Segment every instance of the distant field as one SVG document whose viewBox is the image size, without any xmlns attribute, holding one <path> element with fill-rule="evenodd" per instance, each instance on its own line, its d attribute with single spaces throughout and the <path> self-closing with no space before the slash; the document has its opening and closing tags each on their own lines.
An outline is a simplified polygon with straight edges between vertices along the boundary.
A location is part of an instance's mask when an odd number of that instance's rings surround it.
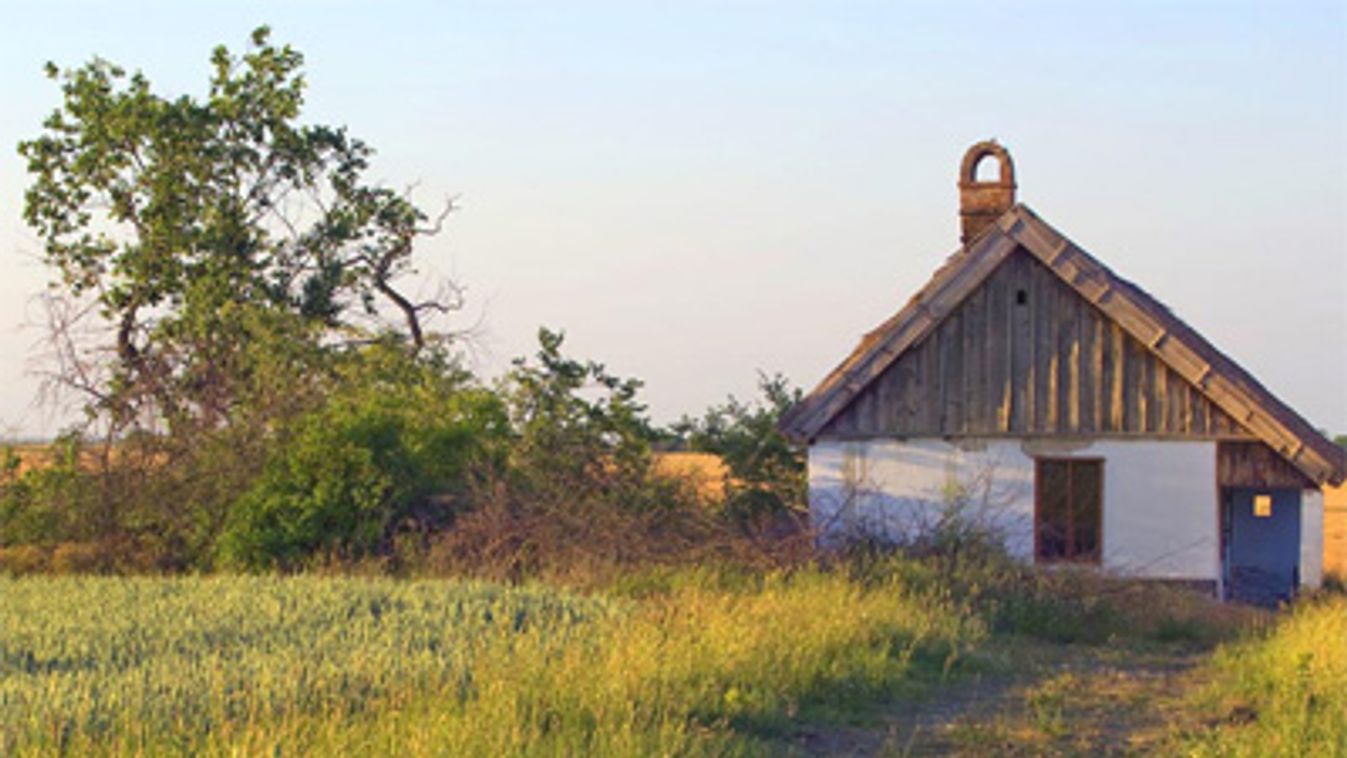
<svg viewBox="0 0 1347 758">
<path fill-rule="evenodd" d="M 1326 571 L 1336 572 L 1340 576 L 1347 578 L 1347 484 L 1337 487 L 1325 487 L 1324 492 L 1325 515 L 1324 520 L 1324 567 Z"/>
<path fill-rule="evenodd" d="M 659 452 L 654 455 L 653 465 L 656 472 L 665 476 L 684 477 L 694 482 L 700 494 L 711 499 L 718 499 L 724 497 L 725 479 L 729 469 L 719 456 L 711 453 L 693 452 Z"/>
<path fill-rule="evenodd" d="M 16 455 L 19 460 L 18 474 L 21 474 L 35 468 L 50 466 L 57 449 L 52 445 L 41 443 L 20 443 L 4 445 L 0 444 L 0 457 L 6 449 Z M 96 468 L 99 464 L 99 455 L 101 448 L 94 447 L 81 453 L 81 463 L 90 469 Z"/>
<path fill-rule="evenodd" d="M 680 451 L 676 452 L 656 452 L 652 458 L 655 472 L 669 476 L 690 477 L 705 495 L 723 496 L 724 477 L 729 471 L 719 456 L 709 453 Z M 53 446 L 42 443 L 17 443 L 13 444 L 0 444 L 0 452 L 7 449 L 19 457 L 19 474 L 36 467 L 51 465 L 53 453 Z M 95 461 L 94 452 L 84 454 L 86 465 L 93 465 Z"/>
</svg>

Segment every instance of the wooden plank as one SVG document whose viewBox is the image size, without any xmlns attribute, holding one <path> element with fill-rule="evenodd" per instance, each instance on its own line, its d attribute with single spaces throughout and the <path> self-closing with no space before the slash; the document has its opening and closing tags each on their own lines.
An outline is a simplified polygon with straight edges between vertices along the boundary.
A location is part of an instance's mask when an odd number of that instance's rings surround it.
<svg viewBox="0 0 1347 758">
<path fill-rule="evenodd" d="M 1194 405 L 1197 399 L 1196 390 L 1190 385 L 1185 382 L 1182 386 L 1183 409 L 1182 407 L 1182 429 L 1185 434 L 1190 435 L 1196 433 L 1195 424 Z"/>
<path fill-rule="evenodd" d="M 1168 387 L 1169 395 L 1167 404 L 1168 416 L 1166 427 L 1172 433 L 1178 435 L 1186 433 L 1184 426 L 1184 403 L 1187 384 L 1178 374 L 1165 368 L 1168 378 Z"/>
<path fill-rule="evenodd" d="M 1039 348 L 1045 350 L 1048 356 L 1046 371 L 1047 411 L 1044 418 L 1044 423 L 1039 427 L 1040 431 L 1056 432 L 1060 430 L 1059 426 L 1063 410 L 1060 403 L 1060 393 L 1062 368 L 1060 339 L 1061 325 L 1057 317 L 1059 308 L 1060 291 L 1055 286 L 1049 288 L 1051 304 L 1046 314 L 1046 322 L 1047 332 L 1044 339 L 1039 343 Z"/>
<path fill-rule="evenodd" d="M 1122 431 L 1127 432 L 1135 432 L 1143 428 L 1140 419 L 1145 411 L 1140 405 L 1142 379 L 1141 372 L 1145 357 L 1140 351 L 1140 345 L 1132 338 L 1124 337 L 1124 364 L 1123 390 L 1125 409 L 1125 414 Z"/>
<path fill-rule="evenodd" d="M 968 338 L 966 345 L 967 394 L 965 412 L 965 431 L 969 433 L 987 433 L 993 429 L 987 420 L 994 417 L 987 401 L 987 367 L 988 363 L 986 309 L 987 291 L 985 285 L 971 295 L 967 304 L 967 316 Z"/>
<path fill-rule="evenodd" d="M 1047 432 L 1055 426 L 1054 410 L 1056 390 L 1056 368 L 1053 358 L 1055 350 L 1055 321 L 1056 281 L 1048 276 L 1037 276 L 1033 279 L 1034 315 L 1034 332 L 1032 340 L 1032 371 L 1033 413 L 1031 429 L 1036 432 Z"/>
<path fill-rule="evenodd" d="M 938 428 L 938 421 L 940 409 L 937 384 L 938 380 L 939 360 L 935 350 L 934 339 L 928 338 L 921 343 L 922 361 L 922 389 L 921 393 L 923 399 L 920 426 L 923 431 L 932 431 Z"/>
<path fill-rule="evenodd" d="M 1010 387 L 1011 404 L 1010 429 L 1021 433 L 1032 431 L 1034 427 L 1034 363 L 1036 350 L 1035 327 L 1038 301 L 1042 294 L 1037 287 L 1032 261 L 1024 255 L 1017 255 L 1009 262 L 1012 267 L 1008 271 L 1006 298 L 1012 311 L 1014 330 L 1012 336 Z M 1021 304 L 1019 294 L 1023 290 L 1025 302 Z"/>
<path fill-rule="evenodd" d="M 1104 357 L 1106 333 L 1106 324 L 1097 311 L 1090 310 L 1092 318 L 1092 345 L 1091 356 L 1088 364 L 1091 368 L 1091 377 L 1086 383 L 1091 389 L 1091 409 L 1089 431 L 1098 432 L 1104 430 L 1104 413 L 1105 383 Z"/>
<path fill-rule="evenodd" d="M 894 433 L 899 410 L 897 399 L 900 376 L 897 364 L 892 364 L 872 385 L 873 391 L 876 396 L 876 416 L 871 420 L 870 429 L 877 434 L 889 435 Z"/>
<path fill-rule="evenodd" d="M 961 423 L 963 389 L 961 379 L 962 368 L 961 317 L 960 313 L 956 312 L 949 316 L 940 332 L 941 352 L 940 388 L 943 408 L 939 430 L 942 434 L 953 434 L 959 431 Z"/>
<path fill-rule="evenodd" d="M 1012 264 L 1008 260 L 997 274 L 995 284 L 989 279 L 987 298 L 989 315 L 987 352 L 989 361 L 988 390 L 988 405 L 995 409 L 994 429 L 1003 433 L 1010 431 L 1011 403 L 1011 365 L 1013 312 L 1009 309 L 1013 302 L 1008 303 L 1005 294 L 1004 280 L 1006 268 Z"/>
<path fill-rule="evenodd" d="M 1139 428 L 1135 430 L 1144 433 L 1155 432 L 1154 371 L 1156 362 L 1154 358 L 1144 346 L 1138 345 L 1140 370 L 1138 388 L 1138 418 Z"/>
<path fill-rule="evenodd" d="M 913 355 L 909 361 L 909 356 L 904 356 L 902 372 L 902 415 L 900 420 L 899 429 L 904 431 L 917 429 L 917 418 L 921 405 L 921 398 L 919 392 L 919 355 Z"/>
<path fill-rule="evenodd" d="M 985 329 L 984 364 L 984 404 L 987 414 L 986 424 L 988 432 L 994 432 L 1000 430 L 1003 397 L 1001 372 L 998 367 L 1004 363 L 1006 346 L 1005 334 L 1009 327 L 1002 310 L 997 309 L 1003 306 L 997 298 L 995 289 L 989 288 L 984 294 Z"/>
<path fill-rule="evenodd" d="M 1212 421 L 1208 412 L 1210 405 L 1205 397 L 1195 392 L 1194 401 L 1192 407 L 1194 433 L 1200 436 L 1209 436 L 1212 432 Z"/>
<path fill-rule="evenodd" d="M 1001 295 L 1005 302 L 1005 328 L 1010 348 L 1005 358 L 1011 363 L 1005 400 L 1009 405 L 1010 419 L 1008 428 L 1023 431 L 1033 427 L 1033 387 L 1028 364 L 1033 354 L 1033 288 L 1029 278 L 1033 276 L 1032 261 L 1023 253 L 1018 253 L 1006 263 L 1005 276 L 1002 280 Z M 1020 293 L 1024 291 L 1024 303 L 1020 302 Z"/>
<path fill-rule="evenodd" d="M 1150 429 L 1160 432 L 1172 431 L 1168 424 L 1169 416 L 1169 403 L 1168 370 L 1153 357 L 1150 361 L 1153 373 L 1154 415 L 1154 422 Z"/>
<path fill-rule="evenodd" d="M 998 348 L 997 333 L 998 318 L 994 317 L 991 308 L 991 292 L 985 289 L 979 293 L 979 301 L 981 341 L 979 367 L 979 386 L 977 392 L 979 396 L 979 408 L 977 418 L 977 428 L 980 433 L 989 433 L 995 431 L 997 418 L 996 385 L 993 376 L 993 367 L 995 359 L 995 352 Z"/>
<path fill-rule="evenodd" d="M 1126 392 L 1126 336 L 1118 324 L 1110 322 L 1110 329 L 1112 340 L 1112 372 L 1110 406 L 1110 430 L 1119 434 L 1126 430 L 1126 406 L 1125 402 Z"/>
<path fill-rule="evenodd" d="M 1058 402 L 1059 410 L 1057 430 L 1074 432 L 1079 429 L 1080 394 L 1079 386 L 1080 336 L 1080 298 L 1073 292 L 1062 290 L 1059 299 L 1059 330 L 1058 355 L 1060 369 Z"/>
<path fill-rule="evenodd" d="M 959 432 L 965 434 L 970 433 L 971 419 L 978 411 L 974 406 L 974 387 L 977 359 L 977 347 L 973 338 L 977 308 L 974 301 L 981 290 L 971 293 L 960 308 L 961 316 L 960 322 L 962 367 L 960 374 L 962 396 Z"/>
<path fill-rule="evenodd" d="M 908 433 L 916 433 L 921 427 L 921 420 L 920 416 L 924 405 L 922 394 L 922 358 L 920 350 L 911 349 L 899 359 L 902 363 L 904 381 L 903 390 L 905 413 L 901 431 Z"/>
</svg>

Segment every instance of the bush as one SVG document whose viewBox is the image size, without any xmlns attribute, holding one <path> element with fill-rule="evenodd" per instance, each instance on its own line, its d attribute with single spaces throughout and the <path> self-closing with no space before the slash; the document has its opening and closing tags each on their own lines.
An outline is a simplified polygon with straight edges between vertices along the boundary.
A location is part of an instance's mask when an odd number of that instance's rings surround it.
<svg viewBox="0 0 1347 758">
<path fill-rule="evenodd" d="M 217 551 L 224 565 L 255 570 L 273 567 L 294 570 L 316 556 L 329 555 L 348 560 L 390 551 L 398 529 L 426 530 L 444 526 L 451 520 L 456 497 L 466 495 L 473 464 L 490 465 L 504 432 L 504 409 L 492 393 L 466 386 L 461 376 L 446 371 L 444 365 L 411 366 L 397 357 L 374 352 L 353 366 L 340 394 L 290 425 L 270 454 L 257 481 L 235 502 Z"/>
<path fill-rule="evenodd" d="M 726 515 L 738 524 L 749 525 L 785 513 L 806 511 L 807 482 L 804 449 L 787 439 L 776 427 L 781 415 L 804 397 L 798 388 L 792 389 L 785 377 L 759 375 L 760 399 L 746 404 L 731 395 L 723 405 L 710 407 L 700 419 L 685 417 L 673 426 L 673 433 L 686 441 L 692 450 L 716 454 L 727 466 L 724 509 Z"/>
<path fill-rule="evenodd" d="M 23 471 L 19 455 L 6 450 L 5 475 L 0 483 L 0 545 L 31 544 L 50 544 L 55 541 L 88 539 L 117 528 L 98 489 L 84 441 L 80 436 L 72 434 L 61 437 L 52 444 L 43 461 L 32 462 Z"/>
</svg>

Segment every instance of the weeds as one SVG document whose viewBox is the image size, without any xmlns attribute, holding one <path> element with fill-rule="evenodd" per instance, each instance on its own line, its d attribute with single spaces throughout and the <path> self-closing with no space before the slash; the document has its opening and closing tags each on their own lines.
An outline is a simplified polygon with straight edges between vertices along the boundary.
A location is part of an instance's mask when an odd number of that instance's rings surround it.
<svg viewBox="0 0 1347 758">
<path fill-rule="evenodd" d="M 1347 757 L 1347 647 L 1347 598 L 1339 595 L 1306 602 L 1295 608 L 1289 617 L 1260 636 L 1221 648 L 1209 664 L 1210 684 L 1195 694 L 1193 706 L 1204 719 L 1203 725 L 1178 737 L 1180 751 L 1191 756 L 1236 758 L 1270 756 L 1313 756 L 1329 758 Z"/>
</svg>

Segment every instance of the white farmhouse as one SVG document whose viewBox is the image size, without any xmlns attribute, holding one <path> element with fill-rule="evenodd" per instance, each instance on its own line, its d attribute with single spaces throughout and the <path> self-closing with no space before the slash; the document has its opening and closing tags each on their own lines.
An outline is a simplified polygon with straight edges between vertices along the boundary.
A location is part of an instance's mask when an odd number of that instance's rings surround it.
<svg viewBox="0 0 1347 758">
<path fill-rule="evenodd" d="M 1098 566 L 1114 574 L 1198 583 L 1225 597 L 1262 601 L 1288 596 L 1299 586 L 1318 586 L 1322 571 L 1323 507 L 1321 484 L 1343 482 L 1347 456 L 1240 367 L 1140 288 L 1116 275 L 1015 199 L 1014 169 L 1007 151 L 993 141 L 971 147 L 959 174 L 963 244 L 898 313 L 865 336 L 855 350 L 780 422 L 784 432 L 808 445 L 811 516 L 823 542 L 834 543 L 861 536 L 899 542 L 914 539 L 953 511 L 999 531 L 1012 555 L 1042 564 L 1067 562 Z M 999 161 L 999 181 L 977 181 L 977 165 L 984 159 Z"/>
</svg>

